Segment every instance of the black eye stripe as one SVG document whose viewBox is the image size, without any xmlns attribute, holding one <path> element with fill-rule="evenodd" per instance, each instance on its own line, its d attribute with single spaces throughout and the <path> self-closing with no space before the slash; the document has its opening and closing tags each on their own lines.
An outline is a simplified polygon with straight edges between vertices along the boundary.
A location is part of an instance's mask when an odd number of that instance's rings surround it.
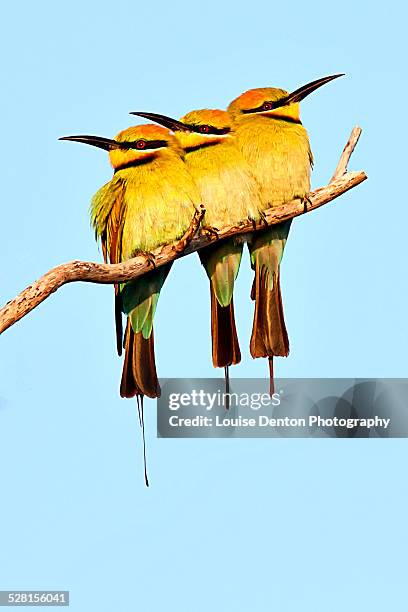
<svg viewBox="0 0 408 612">
<path fill-rule="evenodd" d="M 118 143 L 122 149 L 126 149 L 145 150 L 154 149 L 168 146 L 168 142 L 165 140 L 148 140 L 140 139 L 137 141 L 122 142 Z M 139 143 L 144 142 L 146 143 L 144 147 Z"/>
<path fill-rule="evenodd" d="M 243 109 L 242 112 L 244 114 L 252 113 L 261 112 L 268 110 L 272 110 L 286 105 L 288 104 L 288 101 L 286 97 L 281 100 L 276 101 L 272 101 L 268 100 L 263 102 L 260 106 L 250 109 Z M 269 104 L 271 105 L 270 109 L 265 109 L 264 106 L 265 104 Z"/>
<path fill-rule="evenodd" d="M 193 124 L 186 124 L 188 128 L 192 131 L 203 134 L 204 133 L 206 134 L 221 135 L 229 133 L 232 129 L 228 127 L 222 128 L 217 128 L 214 126 L 209 125 L 205 125 L 208 129 L 206 132 L 202 132 L 201 129 L 204 125 Z"/>
</svg>

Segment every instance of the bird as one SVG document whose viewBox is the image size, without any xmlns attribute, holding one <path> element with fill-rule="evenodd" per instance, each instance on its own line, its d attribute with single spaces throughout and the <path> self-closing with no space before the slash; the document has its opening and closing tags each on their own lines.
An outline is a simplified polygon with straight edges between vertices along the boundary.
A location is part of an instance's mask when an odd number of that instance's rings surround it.
<svg viewBox="0 0 408 612">
<path fill-rule="evenodd" d="M 230 103 L 227 109 L 233 122 L 237 145 L 259 183 L 263 210 L 297 198 L 306 201 L 310 188 L 310 178 L 313 160 L 308 134 L 301 121 L 299 103 L 318 88 L 343 75 L 337 74 L 315 80 L 290 93 L 286 90 L 272 87 L 250 89 L 239 96 Z M 280 265 L 291 224 L 289 220 L 254 234 L 248 242 L 252 267 L 255 273 L 251 296 L 256 301 L 250 345 L 250 351 L 253 358 L 267 357 L 269 361 L 271 395 L 273 391 L 273 357 L 289 355 L 289 341 L 285 323 L 280 284 Z"/>
<path fill-rule="evenodd" d="M 235 145 L 231 119 L 227 112 L 219 109 L 198 109 L 189 112 L 179 120 L 163 115 L 147 112 L 137 112 L 131 113 L 156 122 L 171 129 L 184 151 L 184 161 L 199 190 L 201 200 L 206 210 L 203 222 L 204 228 L 216 232 L 219 227 L 237 224 L 244 219 L 259 220 L 261 205 L 259 187 L 249 166 Z M 224 368 L 225 373 L 227 401 L 229 390 L 229 366 L 240 363 L 241 355 L 235 321 L 233 297 L 234 285 L 240 267 L 245 235 L 238 235 L 233 238 L 218 241 L 214 244 L 199 250 L 199 256 L 210 282 L 212 357 L 214 367 Z"/>
<path fill-rule="evenodd" d="M 122 343 L 122 311 L 128 318 L 123 342 L 125 353 L 120 389 L 120 396 L 127 398 L 137 397 L 140 423 L 143 427 L 143 396 L 155 398 L 160 396 L 160 386 L 157 375 L 155 361 L 153 321 L 161 289 L 169 273 L 172 262 L 156 268 L 151 252 L 159 246 L 178 240 L 190 226 L 194 214 L 200 207 L 198 190 L 181 157 L 182 149 L 170 131 L 158 125 L 149 124 L 133 126 L 119 132 L 114 139 L 88 135 L 64 136 L 61 140 L 74 141 L 107 150 L 115 175 L 93 196 L 91 204 L 91 223 L 101 244 L 105 262 L 116 263 L 122 262 L 140 254 L 145 254 L 153 265 L 153 269 L 133 280 L 115 285 L 115 310 L 117 346 L 120 355 Z M 145 455 L 145 481 L 148 486 Z"/>
</svg>

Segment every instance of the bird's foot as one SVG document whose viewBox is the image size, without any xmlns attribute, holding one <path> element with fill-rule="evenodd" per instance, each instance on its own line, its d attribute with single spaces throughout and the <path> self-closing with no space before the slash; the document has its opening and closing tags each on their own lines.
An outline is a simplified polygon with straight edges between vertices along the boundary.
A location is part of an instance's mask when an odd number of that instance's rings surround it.
<svg viewBox="0 0 408 612">
<path fill-rule="evenodd" d="M 146 252 L 145 257 L 146 255 L 147 263 L 153 267 L 153 269 L 156 269 L 156 259 L 154 254 L 150 252 Z"/>
<path fill-rule="evenodd" d="M 265 213 L 263 211 L 259 211 L 260 217 L 261 222 L 265 224 L 267 226 L 269 225 L 267 221 L 267 219 Z"/>
<path fill-rule="evenodd" d="M 257 221 L 256 219 L 252 217 L 248 217 L 248 220 L 251 222 L 253 230 L 256 230 L 256 225 Z"/>
<path fill-rule="evenodd" d="M 214 237 L 218 238 L 219 230 L 219 229 L 213 226 L 202 226 L 201 229 L 201 231 L 209 237 Z"/>
<path fill-rule="evenodd" d="M 156 259 L 155 255 L 151 252 L 150 251 L 138 250 L 136 254 L 145 257 L 148 265 L 151 265 L 155 270 L 156 268 Z"/>
<path fill-rule="evenodd" d="M 308 206 L 312 206 L 312 202 L 308 194 L 307 194 L 301 198 L 301 203 L 303 204 L 304 210 L 303 212 L 307 212 L 308 208 Z"/>
</svg>

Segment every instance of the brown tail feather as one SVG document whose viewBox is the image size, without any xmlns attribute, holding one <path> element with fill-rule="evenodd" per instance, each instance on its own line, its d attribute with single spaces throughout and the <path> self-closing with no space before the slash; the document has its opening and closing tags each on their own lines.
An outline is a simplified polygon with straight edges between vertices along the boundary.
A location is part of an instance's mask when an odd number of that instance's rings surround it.
<svg viewBox="0 0 408 612">
<path fill-rule="evenodd" d="M 222 307 L 217 300 L 210 284 L 211 302 L 211 326 L 212 348 L 212 357 L 214 367 L 225 367 L 239 363 L 241 360 L 241 355 L 235 323 L 233 300 L 227 307 Z"/>
<path fill-rule="evenodd" d="M 254 276 L 253 283 L 251 289 L 250 298 L 253 302 L 254 301 L 256 296 L 256 279 Z"/>
<path fill-rule="evenodd" d="M 141 332 L 135 335 L 133 351 L 133 372 L 135 380 L 143 395 L 152 398 L 160 397 L 161 391 L 157 375 L 155 362 L 154 339 L 153 329 L 148 339 L 144 339 Z"/>
<path fill-rule="evenodd" d="M 131 329 L 129 322 L 128 321 L 125 333 L 124 344 L 125 353 L 120 388 L 120 393 L 121 397 L 129 398 L 133 397 L 139 393 L 139 390 L 136 385 L 133 374 L 132 364 L 133 348 L 134 334 Z"/>
<path fill-rule="evenodd" d="M 251 340 L 250 345 L 250 351 L 253 358 L 262 357 L 287 356 L 289 352 L 289 341 L 284 319 L 283 307 L 281 293 L 279 271 L 274 274 L 272 291 L 268 287 L 268 272 L 265 267 L 256 265 L 255 276 L 255 310 Z"/>
<path fill-rule="evenodd" d="M 125 354 L 120 391 L 120 396 L 129 398 L 138 395 L 145 395 L 151 398 L 159 397 L 161 392 L 156 370 L 154 348 L 154 337 L 153 330 L 151 336 L 147 339 L 143 338 L 142 333 L 135 334 L 132 329 L 129 321 L 128 321 L 125 334 Z"/>
</svg>

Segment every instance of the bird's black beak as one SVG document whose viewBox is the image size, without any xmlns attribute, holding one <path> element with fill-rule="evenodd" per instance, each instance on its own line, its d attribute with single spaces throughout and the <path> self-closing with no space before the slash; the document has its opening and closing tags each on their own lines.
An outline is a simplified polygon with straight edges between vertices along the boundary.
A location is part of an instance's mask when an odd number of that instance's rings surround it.
<svg viewBox="0 0 408 612">
<path fill-rule="evenodd" d="M 344 72 L 340 74 L 338 74 L 324 77 L 311 82 L 297 89 L 289 94 L 286 100 L 287 104 L 299 102 L 320 87 L 339 77 L 344 76 Z"/>
<path fill-rule="evenodd" d="M 74 136 L 68 136 L 59 138 L 59 140 L 65 140 L 77 142 L 86 144 L 94 146 L 109 151 L 115 149 L 121 148 L 121 144 L 112 139 L 101 137 L 89 135 L 76 135 Z"/>
<path fill-rule="evenodd" d="M 155 122 L 173 131 L 183 131 L 188 132 L 192 130 L 185 124 L 177 120 L 167 116 L 155 113 L 147 112 L 138 112 L 131 112 L 130 114 L 145 118 Z"/>
</svg>

